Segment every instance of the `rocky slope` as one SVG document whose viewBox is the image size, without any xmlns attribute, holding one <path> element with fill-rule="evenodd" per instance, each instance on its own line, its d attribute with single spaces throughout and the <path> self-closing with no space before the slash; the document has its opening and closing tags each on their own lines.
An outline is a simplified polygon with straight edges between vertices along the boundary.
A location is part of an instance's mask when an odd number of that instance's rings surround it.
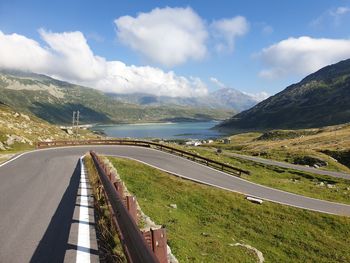
<svg viewBox="0 0 350 263">
<path fill-rule="evenodd" d="M 219 125 L 219 128 L 233 131 L 238 130 L 253 130 L 279 128 L 288 128 L 286 129 L 320 127 L 330 125 L 345 123 L 350 121 L 350 59 L 325 67 L 303 79 L 301 82 L 291 85 L 281 92 L 263 101 L 249 110 L 240 113 Z"/>
<path fill-rule="evenodd" d="M 0 151 L 25 149 L 34 147 L 37 141 L 46 141 L 66 139 L 70 140 L 74 138 L 72 134 L 46 122 L 30 114 L 21 113 L 12 109 L 5 105 L 0 103 Z M 91 134 L 87 131 L 80 131 L 79 139 L 97 138 L 99 136 Z"/>
</svg>

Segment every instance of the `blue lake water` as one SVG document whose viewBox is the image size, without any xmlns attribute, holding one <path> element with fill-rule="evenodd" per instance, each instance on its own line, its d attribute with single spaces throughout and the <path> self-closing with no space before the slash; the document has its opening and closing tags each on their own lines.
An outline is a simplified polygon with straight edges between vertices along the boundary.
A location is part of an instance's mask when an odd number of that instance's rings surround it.
<svg viewBox="0 0 350 263">
<path fill-rule="evenodd" d="M 134 124 L 103 125 L 96 125 L 90 129 L 98 131 L 103 131 L 106 135 L 110 137 L 125 138 L 129 137 L 132 138 L 149 138 L 172 139 L 204 139 L 215 138 L 224 136 L 225 135 L 215 130 L 210 129 L 219 123 L 215 121 L 209 121 L 207 122 L 192 122 L 170 123 L 156 123 Z"/>
</svg>

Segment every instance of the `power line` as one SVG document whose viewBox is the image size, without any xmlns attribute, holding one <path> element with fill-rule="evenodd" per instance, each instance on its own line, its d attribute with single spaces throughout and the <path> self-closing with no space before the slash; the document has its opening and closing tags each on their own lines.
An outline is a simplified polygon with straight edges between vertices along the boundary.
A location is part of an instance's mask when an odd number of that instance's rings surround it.
<svg viewBox="0 0 350 263">
<path fill-rule="evenodd" d="M 78 134 L 79 122 L 80 112 L 78 111 L 73 111 L 72 124 L 72 126 L 73 136 L 74 134 L 77 139 Z"/>
</svg>

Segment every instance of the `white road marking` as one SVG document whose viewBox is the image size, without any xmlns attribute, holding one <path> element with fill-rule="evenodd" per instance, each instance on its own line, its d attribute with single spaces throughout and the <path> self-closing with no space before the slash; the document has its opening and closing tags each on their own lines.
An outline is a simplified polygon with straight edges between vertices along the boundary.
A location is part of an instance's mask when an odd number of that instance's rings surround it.
<svg viewBox="0 0 350 263">
<path fill-rule="evenodd" d="M 89 227 L 90 229 L 89 220 L 89 207 L 88 209 L 89 204 L 87 188 L 87 176 L 85 168 L 83 161 L 83 157 L 81 157 L 80 160 L 81 167 L 80 196 L 79 220 L 78 231 L 78 239 L 77 246 L 76 263 L 90 263 L 90 234 Z"/>
<path fill-rule="evenodd" d="M 29 152 L 26 152 L 22 153 L 18 155 L 13 157 L 6 161 L 1 164 L 0 163 L 0 167 L 4 166 L 9 163 L 24 155 L 28 153 L 31 153 Z"/>
<path fill-rule="evenodd" d="M 247 193 L 242 192 L 214 184 L 210 183 L 200 180 L 189 177 L 178 173 L 167 170 L 140 160 L 132 157 L 120 155 L 105 155 L 107 156 L 123 158 L 133 160 L 142 163 L 146 165 L 157 169 L 176 176 L 179 177 L 184 178 L 191 181 L 210 186 L 236 193 L 243 195 L 247 195 Z M 249 195 L 256 198 L 258 198 L 275 203 L 294 207 L 307 210 L 334 215 L 347 216 L 342 214 L 329 212 L 328 211 L 320 210 L 288 203 L 267 198 L 253 195 Z M 324 202 L 349 206 L 349 205 L 341 203 L 337 203 L 309 197 L 301 196 L 302 195 L 299 196 L 304 197 L 306 198 Z M 211 169 L 229 176 L 233 176 L 223 172 L 210 167 L 205 166 L 199 163 L 195 164 L 201 165 L 209 169 Z M 298 196 L 297 194 L 292 193 L 283 191 L 278 189 L 270 188 L 270 189 Z M 238 177 L 234 177 L 240 180 L 248 182 L 254 184 L 258 186 L 262 186 L 258 184 L 250 182 Z M 262 187 L 269 188 L 264 186 Z"/>
</svg>

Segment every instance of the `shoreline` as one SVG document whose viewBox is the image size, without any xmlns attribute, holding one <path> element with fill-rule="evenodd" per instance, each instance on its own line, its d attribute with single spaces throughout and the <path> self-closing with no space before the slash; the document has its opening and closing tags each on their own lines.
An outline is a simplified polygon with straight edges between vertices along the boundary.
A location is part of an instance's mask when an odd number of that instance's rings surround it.
<svg viewBox="0 0 350 263">
<path fill-rule="evenodd" d="M 219 122 L 211 119 L 210 121 L 194 122 L 158 122 L 140 123 L 118 124 L 98 124 L 93 126 L 88 130 L 104 133 L 108 137 L 122 137 L 143 138 L 147 138 L 167 140 L 196 140 L 217 139 L 226 136 L 226 134 L 210 129 Z"/>
<path fill-rule="evenodd" d="M 218 123 L 222 122 L 219 120 L 198 120 L 194 121 L 175 121 L 157 122 L 143 122 L 117 123 L 111 123 L 107 124 L 99 123 L 92 124 L 78 125 L 81 126 L 90 126 L 87 128 L 102 126 L 107 126 L 126 125 L 135 126 L 154 125 L 169 125 L 174 124 L 193 123 L 204 123 L 209 122 Z"/>
</svg>

